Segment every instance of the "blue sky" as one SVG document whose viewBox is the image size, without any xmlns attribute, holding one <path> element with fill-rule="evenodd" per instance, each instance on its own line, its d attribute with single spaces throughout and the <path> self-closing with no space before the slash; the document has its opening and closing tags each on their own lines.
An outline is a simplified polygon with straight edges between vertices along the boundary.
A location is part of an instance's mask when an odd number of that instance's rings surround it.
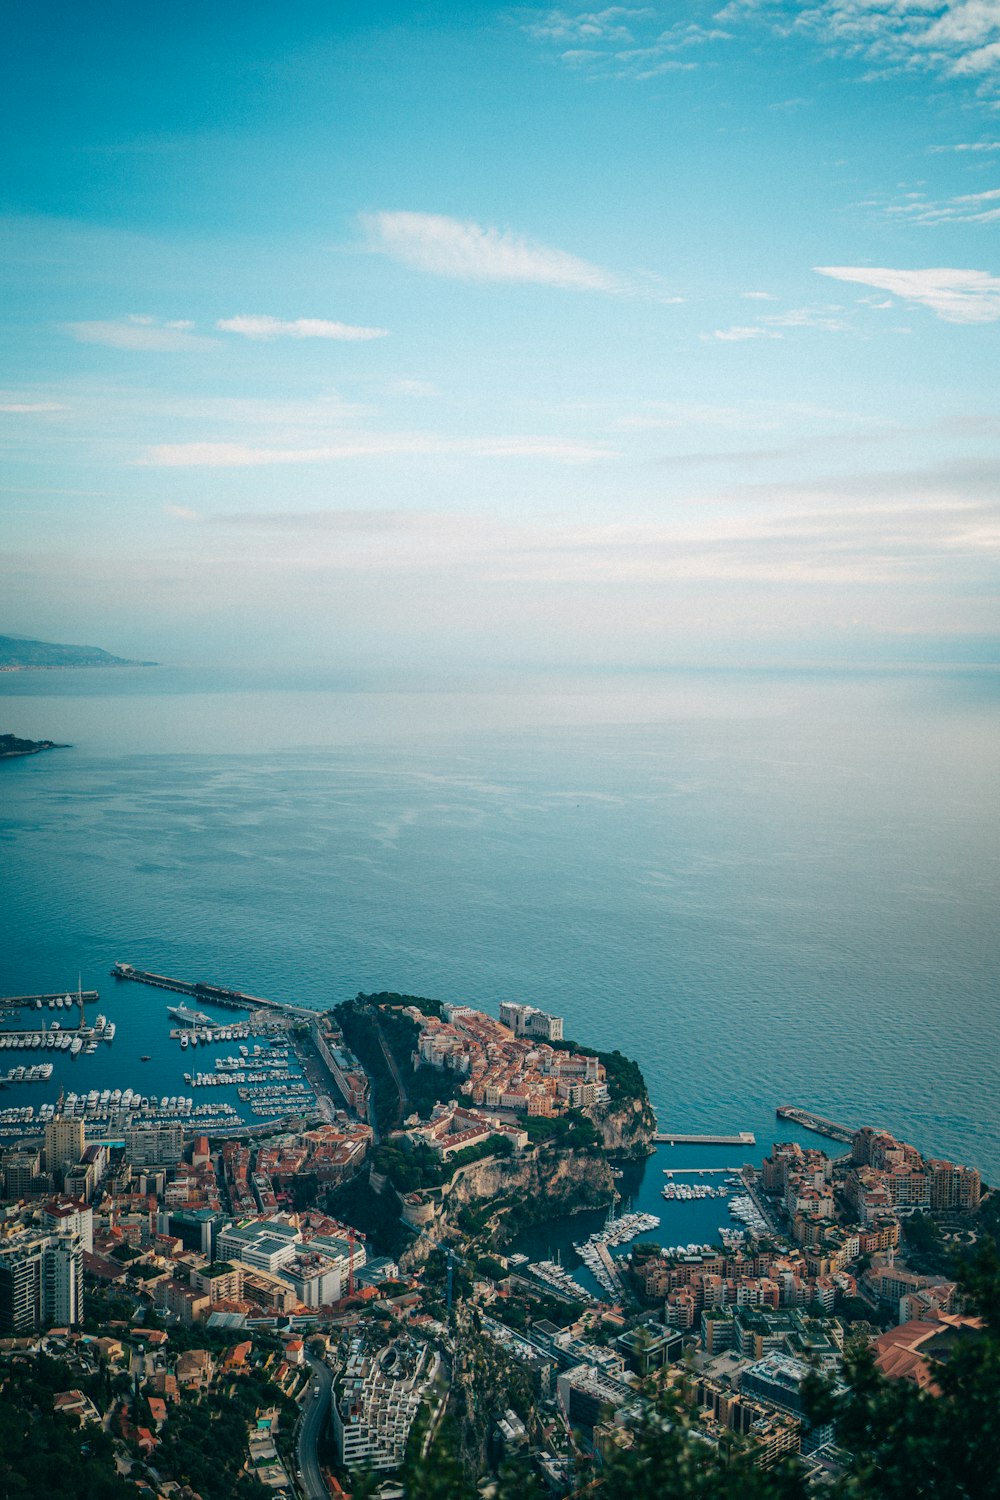
<svg viewBox="0 0 1000 1500">
<path fill-rule="evenodd" d="M 4 629 L 176 660 L 304 659 L 361 665 L 661 665 L 679 662 L 995 661 L 997 617 L 1000 276 L 1000 3 L 996 0 L 823 0 L 811 6 L 741 0 L 583 10 L 481 5 L 206 5 L 81 7 L 43 2 L 11 16 L 2 93 L 6 155 L 0 185 L 5 266 L 0 421 L 4 458 Z"/>
</svg>

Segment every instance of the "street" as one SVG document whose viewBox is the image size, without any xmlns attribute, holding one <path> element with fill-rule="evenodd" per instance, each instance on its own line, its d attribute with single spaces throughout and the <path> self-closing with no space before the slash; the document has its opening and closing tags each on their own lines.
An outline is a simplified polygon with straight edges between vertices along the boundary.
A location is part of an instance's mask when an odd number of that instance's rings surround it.
<svg viewBox="0 0 1000 1500">
<path fill-rule="evenodd" d="M 308 1355 L 307 1360 L 312 1372 L 309 1391 L 303 1402 L 303 1414 L 299 1436 L 297 1454 L 300 1489 L 307 1500 L 328 1500 L 328 1491 L 322 1477 L 318 1456 L 319 1440 L 328 1415 L 332 1380 L 332 1373 L 323 1361 Z M 319 1395 L 314 1394 L 313 1387 L 318 1379 L 320 1386 Z"/>
</svg>

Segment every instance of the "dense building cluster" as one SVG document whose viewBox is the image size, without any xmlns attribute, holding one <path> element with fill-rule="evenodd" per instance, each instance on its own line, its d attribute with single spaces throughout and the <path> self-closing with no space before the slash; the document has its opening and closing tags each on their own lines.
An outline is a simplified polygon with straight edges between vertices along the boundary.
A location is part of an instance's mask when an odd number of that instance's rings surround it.
<svg viewBox="0 0 1000 1500">
<path fill-rule="evenodd" d="M 517 1453 L 531 1462 L 554 1496 L 569 1493 L 579 1461 L 598 1464 L 633 1443 L 649 1408 L 650 1387 L 673 1389 L 688 1406 L 692 1430 L 708 1454 L 740 1438 L 763 1470 L 790 1455 L 814 1478 L 837 1467 L 830 1429 L 812 1424 L 804 1392 L 812 1370 L 839 1379 L 848 1340 L 866 1339 L 883 1373 L 934 1393 L 940 1365 L 981 1327 L 964 1309 L 955 1283 L 907 1265 L 907 1219 L 925 1213 L 942 1225 L 968 1224 L 983 1192 L 975 1170 L 922 1155 L 880 1129 L 860 1129 L 843 1158 L 792 1142 L 776 1143 L 759 1172 L 744 1168 L 733 1207 L 745 1228 L 721 1232 L 724 1244 L 672 1251 L 644 1244 L 616 1261 L 603 1298 L 585 1295 L 563 1268 L 504 1253 L 490 1201 L 476 1202 L 474 1184 L 561 1161 L 569 1177 L 594 1156 L 572 1157 L 573 1108 L 610 1108 L 601 1060 L 562 1044 L 562 1020 L 530 1005 L 504 1004 L 498 1021 L 466 1006 L 398 1006 L 417 1027 L 412 1069 L 435 1068 L 454 1085 L 451 1096 L 406 1116 L 373 1158 L 369 1082 L 340 1033 L 324 1020 L 313 1031 L 332 1088 L 324 1123 L 216 1140 L 172 1120 L 138 1120 L 117 1140 L 98 1137 L 92 1121 L 55 1112 L 39 1140 L 21 1139 L 0 1158 L 5 1205 L 0 1223 L 0 1361 L 59 1351 L 75 1377 L 53 1400 L 68 1421 L 113 1431 L 122 1448 L 160 1466 L 170 1453 L 170 1434 L 189 1404 L 231 1401 L 240 1381 L 255 1393 L 238 1463 L 281 1500 L 297 1489 L 293 1444 L 307 1441 L 291 1416 L 320 1409 L 332 1435 L 338 1472 L 324 1480 L 333 1495 L 360 1468 L 398 1472 L 422 1411 L 432 1434 L 446 1410 L 476 1411 L 476 1381 L 489 1349 L 504 1375 L 492 1396 L 481 1439 L 495 1457 Z M 382 1231 L 395 1215 L 394 1255 L 377 1256 L 370 1225 L 349 1210 L 367 1203 Z M 93 1371 L 131 1372 L 131 1389 L 112 1383 L 97 1400 Z M 388 1173 L 402 1162 L 422 1189 L 388 1191 Z M 118 1311 L 82 1340 L 88 1306 Z M 451 1212 L 449 1185 L 460 1182 L 461 1215 Z"/>
<path fill-rule="evenodd" d="M 411 1007 L 407 1012 L 420 1028 L 416 1059 L 425 1065 L 452 1070 L 457 1076 L 456 1088 L 475 1105 L 538 1116 L 552 1116 L 561 1110 L 604 1103 L 608 1096 L 604 1067 L 596 1056 L 555 1049 L 549 1042 L 562 1039 L 562 1020 L 528 1006 L 504 1005 L 500 1010 L 508 1025 L 468 1006 L 445 1005 L 442 1018 Z"/>
</svg>

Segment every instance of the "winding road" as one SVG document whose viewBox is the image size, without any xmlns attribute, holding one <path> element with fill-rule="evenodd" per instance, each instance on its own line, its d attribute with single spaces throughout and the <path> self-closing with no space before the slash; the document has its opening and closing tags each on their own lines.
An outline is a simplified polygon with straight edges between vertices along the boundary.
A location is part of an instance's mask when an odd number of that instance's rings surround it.
<svg viewBox="0 0 1000 1500">
<path fill-rule="evenodd" d="M 298 1442 L 297 1455 L 300 1490 L 307 1500 L 329 1500 L 329 1492 L 322 1476 L 318 1455 L 319 1441 L 329 1412 L 332 1383 L 332 1372 L 322 1360 L 306 1355 L 312 1374 L 309 1391 L 303 1402 L 303 1413 Z M 315 1394 L 315 1385 L 318 1380 L 320 1387 L 319 1394 Z"/>
</svg>

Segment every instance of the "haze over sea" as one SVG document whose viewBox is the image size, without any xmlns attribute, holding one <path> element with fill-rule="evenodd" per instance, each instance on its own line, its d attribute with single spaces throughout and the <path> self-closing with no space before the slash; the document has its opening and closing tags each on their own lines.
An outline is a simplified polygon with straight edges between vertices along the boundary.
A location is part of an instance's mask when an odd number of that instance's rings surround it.
<svg viewBox="0 0 1000 1500">
<path fill-rule="evenodd" d="M 849 1123 L 881 1123 L 921 1147 L 1000 1175 L 998 1046 L 999 682 L 992 672 L 655 674 L 554 681 L 542 674 L 478 691 L 360 692 L 318 680 L 289 685 L 165 667 L 0 676 L 2 728 L 24 736 L 72 742 L 73 747 L 0 766 L 6 928 L 0 988 L 10 994 L 89 985 L 110 993 L 113 960 L 324 1007 L 363 990 L 398 990 L 495 1008 L 504 997 L 530 1001 L 564 1014 L 567 1035 L 638 1057 L 663 1124 L 685 1132 L 754 1129 L 762 1150 L 791 1133 L 773 1118 L 776 1103 L 796 1103 Z M 152 1017 L 163 1040 L 163 993 L 123 985 L 113 1005 Z M 16 1090 L 18 1102 L 42 1102 L 45 1091 Z"/>
</svg>

